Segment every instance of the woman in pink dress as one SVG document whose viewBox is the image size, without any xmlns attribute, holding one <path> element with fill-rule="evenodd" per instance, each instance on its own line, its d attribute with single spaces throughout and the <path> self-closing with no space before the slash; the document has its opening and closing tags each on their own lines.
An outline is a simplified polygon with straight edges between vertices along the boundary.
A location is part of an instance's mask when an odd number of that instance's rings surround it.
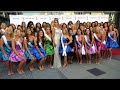
<svg viewBox="0 0 120 90">
<path fill-rule="evenodd" d="M 76 53 L 78 53 L 78 58 L 79 56 L 80 60 L 79 64 L 82 64 L 82 55 L 85 55 L 84 40 L 84 36 L 80 33 L 82 33 L 81 29 L 78 29 L 77 32 L 77 34 L 75 38 L 75 43 Z"/>
<path fill-rule="evenodd" d="M 99 64 L 100 63 L 101 53 L 100 54 L 102 41 L 103 39 L 101 38 L 103 38 L 101 33 L 100 32 L 100 27 L 96 26 L 95 31 L 97 32 L 93 34 L 95 38 L 96 46 L 97 50 L 96 55 L 96 64 Z"/>
<path fill-rule="evenodd" d="M 12 50 L 13 50 L 10 55 L 10 61 L 13 62 L 20 62 L 18 67 L 17 71 L 19 74 L 23 74 L 24 72 L 24 67 L 26 63 L 26 58 L 24 54 L 23 41 L 21 30 L 18 29 L 17 31 L 16 29 L 15 36 L 16 34 L 15 38 L 12 39 Z"/>
</svg>

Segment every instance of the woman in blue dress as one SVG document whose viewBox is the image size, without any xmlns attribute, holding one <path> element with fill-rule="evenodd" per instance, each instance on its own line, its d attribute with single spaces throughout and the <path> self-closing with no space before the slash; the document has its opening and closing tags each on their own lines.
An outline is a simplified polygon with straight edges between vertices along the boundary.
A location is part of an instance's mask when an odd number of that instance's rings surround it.
<svg viewBox="0 0 120 90">
<path fill-rule="evenodd" d="M 108 59 L 110 59 L 111 61 L 112 55 L 112 48 L 117 48 L 119 46 L 116 40 L 117 38 L 116 39 L 116 34 L 114 30 L 113 31 L 113 26 L 111 25 L 110 24 L 109 29 L 107 39 L 106 45 L 108 49 Z"/>
<path fill-rule="evenodd" d="M 6 24 L 7 23 L 3 22 L 1 23 L 0 32 L 0 45 L 1 43 L 1 37 L 5 34 Z M 2 51 L 0 47 L 0 60 L 2 60 Z"/>
<path fill-rule="evenodd" d="M 71 52 L 72 50 L 72 49 L 69 45 L 71 42 L 72 44 L 72 41 L 70 37 L 69 38 L 67 29 L 64 29 L 63 28 L 61 37 L 60 42 L 59 52 L 64 58 L 64 63 L 63 67 L 66 67 L 67 65 L 67 54 Z"/>
<path fill-rule="evenodd" d="M 1 37 L 1 49 L 2 51 L 0 56 L 2 56 L 2 61 L 3 59 L 6 63 L 6 65 L 8 69 L 8 75 L 10 75 L 14 74 L 13 69 L 13 65 L 12 61 L 11 63 L 9 59 L 12 48 L 12 44 L 13 32 L 10 28 L 6 28 L 6 34 Z"/>
<path fill-rule="evenodd" d="M 34 52 L 34 46 L 35 48 L 34 42 L 35 36 L 33 36 L 31 31 L 30 28 L 27 28 L 26 35 L 26 37 L 24 37 L 24 43 L 26 51 L 25 49 L 25 55 L 28 61 L 29 59 L 30 61 L 29 67 L 30 71 L 34 71 L 34 65 L 36 61 L 36 59 L 33 55 L 33 54 L 30 53 L 33 52 Z"/>
<path fill-rule="evenodd" d="M 41 29 L 37 35 L 37 37 L 34 42 L 36 47 L 35 47 L 31 53 L 32 54 L 40 61 L 39 66 L 38 66 L 40 70 L 43 70 L 44 68 L 44 64 L 46 60 L 46 57 L 47 55 L 45 51 L 45 47 L 44 43 L 45 43 L 44 33 Z"/>
</svg>

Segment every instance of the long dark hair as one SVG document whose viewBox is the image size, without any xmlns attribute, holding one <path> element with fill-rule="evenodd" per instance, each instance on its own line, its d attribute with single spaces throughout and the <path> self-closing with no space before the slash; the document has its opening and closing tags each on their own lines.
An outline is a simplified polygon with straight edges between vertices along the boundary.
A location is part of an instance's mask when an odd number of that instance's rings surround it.
<svg viewBox="0 0 120 90">
<path fill-rule="evenodd" d="M 88 29 L 90 33 L 89 36 L 91 42 L 92 40 L 92 33 L 90 29 L 88 28 L 85 30 L 88 31 L 86 30 Z M 88 33 L 86 33 L 86 34 L 87 34 Z"/>
<path fill-rule="evenodd" d="M 31 21 L 29 21 L 27 25 L 27 27 L 28 27 L 32 26 L 30 25 L 34 23 Z"/>
<path fill-rule="evenodd" d="M 40 37 L 40 32 L 43 32 L 42 41 L 43 42 L 45 42 L 45 39 L 43 30 L 40 30 L 37 34 L 37 45 L 39 45 L 39 40 L 40 42 L 39 35 Z"/>
<path fill-rule="evenodd" d="M 35 27 L 37 30 L 38 25 L 37 27 L 37 24 L 40 24 L 40 25 L 39 29 L 43 28 L 41 26 L 41 23 L 39 22 L 37 22 Z"/>
<path fill-rule="evenodd" d="M 28 28 L 31 32 L 31 36 L 32 34 L 32 32 L 30 27 L 29 26 L 26 30 L 25 35 L 26 35 L 27 43 L 29 40 L 27 32 Z"/>
</svg>

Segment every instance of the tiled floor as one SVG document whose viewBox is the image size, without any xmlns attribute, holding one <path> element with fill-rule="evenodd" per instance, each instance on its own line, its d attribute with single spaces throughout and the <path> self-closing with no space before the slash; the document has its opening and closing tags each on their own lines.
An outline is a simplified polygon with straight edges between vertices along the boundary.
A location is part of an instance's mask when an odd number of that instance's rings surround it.
<svg viewBox="0 0 120 90">
<path fill-rule="evenodd" d="M 15 74 L 10 76 L 7 75 L 7 70 L 5 66 L 5 63 L 0 63 L 0 79 L 120 79 L 120 56 L 115 56 L 111 59 L 113 60 L 102 59 L 101 62 L 101 64 L 97 65 L 94 63 L 93 63 L 90 65 L 89 65 L 85 63 L 81 64 L 82 65 L 75 63 L 77 62 L 72 62 L 74 63 L 64 68 L 54 69 L 56 68 L 49 68 L 46 66 L 45 65 L 45 70 L 43 71 L 39 71 L 37 67 L 36 68 L 35 66 L 35 71 L 31 72 L 28 69 L 28 63 L 25 68 L 25 73 L 22 75 L 20 75 L 15 72 Z M 102 71 L 106 73 L 96 76 L 93 74 L 87 71 L 94 68 L 98 68 L 97 69 Z M 15 70 L 16 72 L 16 67 Z M 37 66 L 37 64 L 35 65 Z"/>
</svg>

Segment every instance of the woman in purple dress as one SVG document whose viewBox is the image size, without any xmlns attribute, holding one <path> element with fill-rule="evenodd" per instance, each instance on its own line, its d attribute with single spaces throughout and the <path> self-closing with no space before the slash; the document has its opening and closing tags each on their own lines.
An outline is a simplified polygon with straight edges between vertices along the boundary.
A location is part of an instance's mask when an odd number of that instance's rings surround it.
<svg viewBox="0 0 120 90">
<path fill-rule="evenodd" d="M 84 36 L 85 40 L 85 44 L 86 54 L 87 63 L 90 64 L 91 64 L 91 54 L 95 54 L 96 52 L 96 48 L 94 44 L 94 37 L 91 32 L 90 29 L 86 29 L 86 35 Z"/>
<path fill-rule="evenodd" d="M 75 45 L 76 53 L 78 53 L 78 57 L 80 58 L 80 64 L 82 64 L 82 55 L 85 55 L 84 40 L 84 35 L 83 37 L 81 29 L 78 29 L 77 31 L 77 35 L 75 37 Z"/>
<path fill-rule="evenodd" d="M 13 50 L 10 55 L 10 58 L 9 58 L 11 62 L 20 62 L 18 67 L 17 71 L 19 74 L 23 74 L 24 72 L 24 67 L 26 63 L 26 58 L 24 54 L 23 41 L 21 30 L 18 29 L 17 31 L 16 29 L 15 36 L 16 34 L 15 38 L 12 39 L 12 50 Z"/>
</svg>

